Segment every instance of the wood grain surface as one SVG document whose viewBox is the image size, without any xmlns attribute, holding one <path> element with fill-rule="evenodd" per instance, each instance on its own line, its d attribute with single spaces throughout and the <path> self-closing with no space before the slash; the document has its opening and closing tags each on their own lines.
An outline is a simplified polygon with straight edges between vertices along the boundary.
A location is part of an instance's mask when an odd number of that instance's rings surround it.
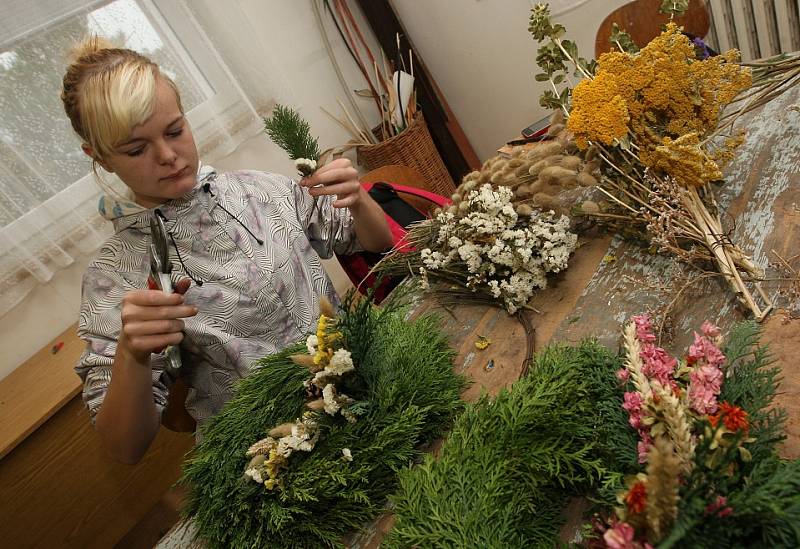
<svg viewBox="0 0 800 549">
<path fill-rule="evenodd" d="M 660 34 L 663 27 L 669 20 L 669 16 L 658 12 L 663 0 L 635 0 L 616 9 L 607 15 L 601 24 L 596 35 L 594 59 L 613 48 L 609 40 L 612 32 L 613 23 L 617 23 L 621 29 L 629 33 L 634 43 L 641 47 L 645 45 L 653 38 Z M 689 8 L 683 16 L 675 18 L 676 23 L 695 36 L 704 37 L 708 34 L 710 23 L 709 13 L 702 0 L 690 0 Z"/>
<path fill-rule="evenodd" d="M 76 395 L 80 393 L 81 382 L 72 367 L 77 361 L 85 345 L 76 335 L 76 325 L 72 325 L 41 350 L 0 381 L 0 460 Z M 65 344 L 54 354 L 53 346 L 59 343 Z"/>
<path fill-rule="evenodd" d="M 76 396 L 0 462 L 0 533 L 2 547 L 103 548 L 111 547 L 137 523 L 179 477 L 179 468 L 184 455 L 194 444 L 193 435 L 173 433 L 162 429 L 144 459 L 134 467 L 113 461 L 102 448 L 80 397 Z"/>
</svg>

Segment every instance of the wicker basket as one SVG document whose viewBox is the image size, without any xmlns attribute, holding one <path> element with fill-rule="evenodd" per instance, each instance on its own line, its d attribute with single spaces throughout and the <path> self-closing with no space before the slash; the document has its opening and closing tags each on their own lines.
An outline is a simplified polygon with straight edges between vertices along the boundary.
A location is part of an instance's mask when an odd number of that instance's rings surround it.
<svg viewBox="0 0 800 549">
<path fill-rule="evenodd" d="M 419 110 L 413 121 L 408 128 L 397 135 L 377 144 L 359 146 L 357 150 L 357 161 L 369 171 L 387 165 L 398 164 L 415 168 L 424 176 L 429 185 L 429 190 L 438 194 L 448 197 L 455 191 L 455 185 L 440 156 L 433 142 L 422 114 Z"/>
</svg>

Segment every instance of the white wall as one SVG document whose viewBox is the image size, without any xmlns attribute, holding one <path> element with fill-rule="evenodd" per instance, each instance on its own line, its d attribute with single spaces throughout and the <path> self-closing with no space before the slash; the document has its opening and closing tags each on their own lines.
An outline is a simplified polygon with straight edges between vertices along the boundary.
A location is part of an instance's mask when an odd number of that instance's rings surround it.
<svg viewBox="0 0 800 549">
<path fill-rule="evenodd" d="M 256 101 L 260 98 L 271 97 L 299 110 L 318 136 L 322 149 L 346 143 L 350 136 L 320 110 L 320 106 L 338 114 L 337 98 L 344 100 L 344 91 L 336 77 L 317 29 L 310 2 L 290 0 L 239 0 L 228 2 L 212 0 L 191 0 L 192 7 L 233 72 L 241 81 L 246 92 Z M 0 319 L 0 380 L 77 320 L 80 298 L 80 279 L 89 259 L 81 257 L 69 268 L 59 272 L 51 282 L 32 291 L 24 301 Z M 293 162 L 264 136 L 256 136 L 243 144 L 234 153 L 213 163 L 219 169 L 243 168 L 268 170 L 293 175 Z M 354 89 L 366 87 L 362 77 L 351 61 L 328 17 L 323 13 L 337 57 L 348 81 Z M 373 51 L 379 51 L 366 23 L 353 2 L 351 8 Z M 361 99 L 369 123 L 377 125 L 379 119 L 371 102 Z M 346 285 L 339 272 L 333 278 L 338 290 Z M 334 271 L 338 265 L 329 263 Z"/>
<path fill-rule="evenodd" d="M 537 70 L 535 62 L 537 45 L 527 31 L 531 5 L 537 3 L 526 0 L 390 0 L 413 44 L 421 55 L 481 160 L 491 157 L 500 146 L 518 135 L 522 128 L 550 114 L 539 105 L 539 97 L 547 86 L 533 80 Z M 562 0 L 553 4 L 556 19 L 567 27 L 567 38 L 576 41 L 583 58 L 593 58 L 595 36 L 601 22 L 609 13 L 630 0 Z M 559 6 L 578 6 L 558 16 Z"/>
</svg>

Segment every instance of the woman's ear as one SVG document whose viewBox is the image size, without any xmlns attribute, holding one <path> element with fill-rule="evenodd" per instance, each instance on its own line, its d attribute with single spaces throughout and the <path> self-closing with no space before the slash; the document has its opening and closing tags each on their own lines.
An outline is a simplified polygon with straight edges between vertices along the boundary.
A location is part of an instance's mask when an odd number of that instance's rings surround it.
<svg viewBox="0 0 800 549">
<path fill-rule="evenodd" d="M 97 155 L 92 147 L 86 143 L 82 143 L 81 146 L 82 151 L 95 162 L 101 166 L 104 170 L 110 173 L 113 173 L 113 170 Z"/>
</svg>

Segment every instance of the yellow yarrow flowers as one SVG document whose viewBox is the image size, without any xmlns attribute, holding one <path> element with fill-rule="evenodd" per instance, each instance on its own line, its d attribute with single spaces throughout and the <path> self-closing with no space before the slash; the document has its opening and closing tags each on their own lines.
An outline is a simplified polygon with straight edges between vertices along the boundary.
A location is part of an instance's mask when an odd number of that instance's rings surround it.
<svg viewBox="0 0 800 549">
<path fill-rule="evenodd" d="M 588 141 L 596 141 L 608 145 L 612 144 L 615 139 L 621 138 L 627 134 L 629 119 L 629 115 L 626 103 L 621 94 L 614 75 L 606 72 L 597 74 L 593 80 L 585 80 L 579 83 L 573 91 L 573 106 L 568 123 L 568 128 L 574 133 L 577 145 L 582 148 L 586 148 Z"/>
<path fill-rule="evenodd" d="M 589 142 L 609 145 L 629 134 L 639 148 L 639 157 L 646 166 L 659 169 L 685 185 L 698 186 L 721 177 L 718 162 L 728 159 L 730 149 L 741 142 L 735 138 L 713 146 L 718 149 L 712 153 L 703 139 L 716 128 L 722 109 L 753 82 L 750 70 L 737 64 L 738 53 L 732 50 L 723 55 L 702 60 L 696 59 L 694 47 L 674 23 L 670 23 L 664 32 L 636 54 L 610 52 L 600 56 L 595 77 L 581 82 L 574 90 L 568 128 L 574 133 L 578 146 L 585 148 Z"/>
</svg>

